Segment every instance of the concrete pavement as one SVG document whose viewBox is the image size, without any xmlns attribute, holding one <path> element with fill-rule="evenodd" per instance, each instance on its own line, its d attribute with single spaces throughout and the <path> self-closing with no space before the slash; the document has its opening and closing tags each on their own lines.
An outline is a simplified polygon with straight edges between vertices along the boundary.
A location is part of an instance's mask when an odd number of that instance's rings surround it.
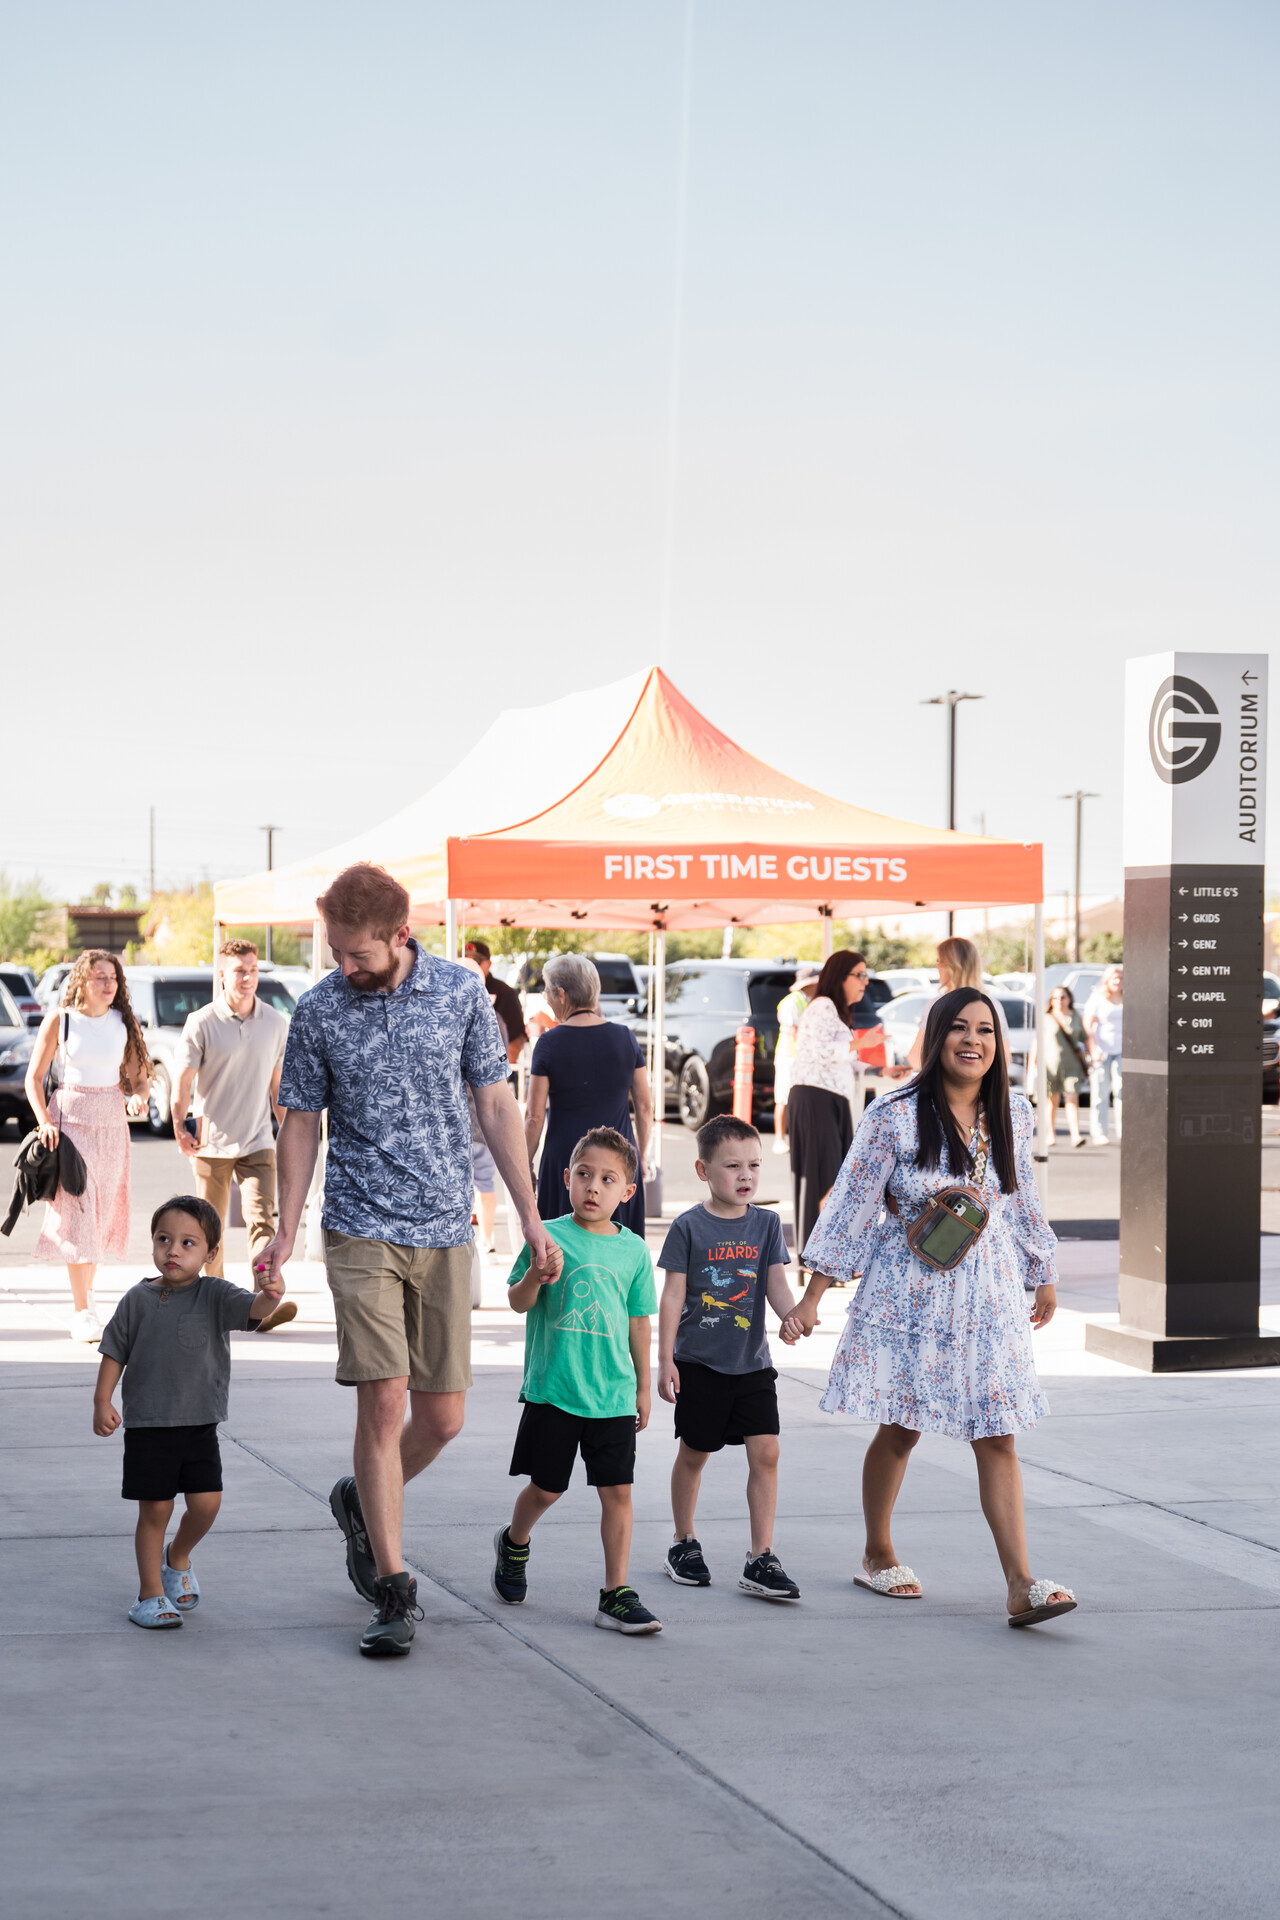
<svg viewBox="0 0 1280 1920">
<path fill-rule="evenodd" d="M 738 1918 L 744 1911 L 961 1920 L 1014 1912 L 1023 1920 L 1191 1920 L 1212 1907 L 1247 1917 L 1275 1910 L 1280 1670 L 1280 1380 L 1258 1371 L 1157 1380 L 1083 1353 L 1083 1314 L 1114 1298 L 1115 1242 L 1064 1243 L 1064 1310 L 1040 1343 L 1052 1419 L 1023 1441 L 1034 1569 L 1075 1587 L 1081 1610 L 1042 1629 L 1010 1633 L 967 1448 L 926 1438 L 910 1466 L 896 1542 L 927 1588 L 922 1602 L 890 1602 L 856 1590 L 859 1464 L 869 1431 L 816 1407 L 847 1296 L 836 1294 L 812 1343 L 780 1358 L 784 1464 L 777 1548 L 804 1591 L 796 1607 L 771 1607 L 736 1590 L 746 1535 L 740 1457 L 710 1465 L 698 1524 L 716 1582 L 708 1592 L 673 1588 L 657 1570 L 669 1533 L 670 1410 L 659 1406 L 640 1447 L 632 1579 L 666 1625 L 653 1641 L 628 1641 L 590 1626 L 600 1575 L 596 1501 L 580 1481 L 536 1531 L 527 1605 L 506 1610 L 488 1590 L 492 1534 L 508 1513 L 522 1326 L 497 1305 L 475 1315 L 476 1379 L 465 1434 L 407 1494 L 407 1539 L 426 1616 L 408 1662 L 373 1666 L 354 1651 L 367 1609 L 349 1588 L 326 1491 L 348 1464 L 353 1398 L 332 1384 L 332 1315 L 318 1270 L 293 1269 L 302 1319 L 279 1337 L 236 1336 L 223 1517 L 196 1559 L 206 1599 L 179 1633 L 146 1636 L 130 1625 L 132 1508 L 119 1499 L 120 1440 L 95 1440 L 88 1417 L 96 1355 L 66 1341 L 62 1276 L 12 1259 L 0 1273 L 0 1441 L 6 1457 L 0 1609 L 6 1735 L 0 1813 L 8 1916 L 344 1916 L 408 1905 L 454 1919 L 511 1911 L 539 1920 L 617 1912 Z"/>
</svg>

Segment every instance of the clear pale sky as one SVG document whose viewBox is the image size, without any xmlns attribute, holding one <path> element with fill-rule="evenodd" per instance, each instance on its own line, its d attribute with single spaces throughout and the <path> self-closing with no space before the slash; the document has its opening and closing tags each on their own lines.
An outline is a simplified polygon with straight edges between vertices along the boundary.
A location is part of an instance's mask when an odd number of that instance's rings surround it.
<svg viewBox="0 0 1280 1920">
<path fill-rule="evenodd" d="M 148 806 L 157 805 L 160 883 L 255 870 L 270 819 L 281 862 L 324 846 L 416 797 L 472 746 L 495 710 L 615 679 L 657 657 L 684 0 L 236 4 L 10 4 L 0 5 L 1 591 L 8 725 L 0 865 L 72 896 L 99 879 L 146 883 Z M 943 819 L 942 714 L 917 702 L 950 685 L 987 695 L 961 713 L 960 825 L 1045 842 L 1050 890 L 1070 882 L 1070 788 L 1090 788 L 1085 891 L 1118 889 L 1122 661 L 1168 647 L 1269 650 L 1280 596 L 1276 481 L 1280 11 L 1235 0 L 1080 0 L 1076 3 L 696 0 L 673 632 L 664 665 L 689 697 L 757 754 L 829 791 L 895 815 Z"/>
</svg>

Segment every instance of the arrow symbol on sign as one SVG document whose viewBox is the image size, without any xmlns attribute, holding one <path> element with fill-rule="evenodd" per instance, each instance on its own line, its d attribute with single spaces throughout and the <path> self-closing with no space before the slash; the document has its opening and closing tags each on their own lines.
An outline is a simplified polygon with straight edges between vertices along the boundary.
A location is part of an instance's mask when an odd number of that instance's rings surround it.
<svg viewBox="0 0 1280 1920">
<path fill-rule="evenodd" d="M 1185 991 L 1180 991 L 1177 996 L 1178 1000 L 1185 1001 L 1187 996 Z"/>
<path fill-rule="evenodd" d="M 1184 975 L 1187 973 L 1187 969 L 1185 965 L 1176 970 L 1181 974 Z"/>
<path fill-rule="evenodd" d="M 1182 1027 L 1186 1025 L 1186 1021 L 1182 1018 L 1178 1018 L 1176 1023 L 1178 1027 Z"/>
<path fill-rule="evenodd" d="M 1187 940 L 1184 938 L 1177 942 L 1177 945 L 1184 950 L 1188 944 Z"/>
<path fill-rule="evenodd" d="M 1187 1050 L 1185 1044 L 1180 1044 L 1176 1050 L 1180 1052 L 1184 1052 Z"/>
<path fill-rule="evenodd" d="M 1256 679 L 1258 676 L 1247 671 L 1242 674 L 1242 681 L 1246 684 Z"/>
<path fill-rule="evenodd" d="M 1178 916 L 1180 922 L 1185 923 L 1188 919 L 1188 915 L 1184 912 Z"/>
<path fill-rule="evenodd" d="M 1181 897 L 1185 897 L 1187 890 L 1185 887 L 1180 887 L 1178 891 Z"/>
</svg>

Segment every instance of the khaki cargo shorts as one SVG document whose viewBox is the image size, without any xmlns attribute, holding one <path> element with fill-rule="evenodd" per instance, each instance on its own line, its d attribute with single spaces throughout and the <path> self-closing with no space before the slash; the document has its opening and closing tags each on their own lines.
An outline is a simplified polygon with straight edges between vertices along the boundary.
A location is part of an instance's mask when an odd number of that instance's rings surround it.
<svg viewBox="0 0 1280 1920">
<path fill-rule="evenodd" d="M 326 1229 L 323 1234 L 327 1277 L 335 1307 L 339 1352 L 336 1380 L 345 1385 L 407 1376 L 410 1391 L 455 1392 L 471 1387 L 471 1245 L 436 1249 L 396 1245 Z"/>
</svg>

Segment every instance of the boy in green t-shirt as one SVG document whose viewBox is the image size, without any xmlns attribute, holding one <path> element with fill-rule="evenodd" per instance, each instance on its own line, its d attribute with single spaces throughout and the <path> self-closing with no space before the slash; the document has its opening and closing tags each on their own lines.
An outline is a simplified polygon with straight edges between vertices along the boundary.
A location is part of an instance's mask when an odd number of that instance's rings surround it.
<svg viewBox="0 0 1280 1920">
<path fill-rule="evenodd" d="M 595 1625 L 627 1634 L 654 1634 L 662 1628 L 626 1581 L 631 1536 L 635 1435 L 648 1424 L 650 1408 L 650 1318 L 657 1305 L 652 1265 L 645 1241 L 613 1221 L 613 1213 L 634 1193 L 638 1162 L 632 1144 L 613 1128 L 595 1128 L 575 1145 L 565 1178 L 574 1212 L 544 1224 L 564 1253 L 563 1271 L 550 1283 L 530 1271 L 529 1248 L 522 1250 L 508 1282 L 512 1309 L 527 1314 L 522 1416 L 509 1472 L 531 1477 L 516 1499 L 511 1523 L 495 1535 L 494 1594 L 511 1605 L 526 1598 L 531 1526 L 567 1491 L 578 1450 L 600 1498 L 606 1586 L 601 1588 Z"/>
</svg>

